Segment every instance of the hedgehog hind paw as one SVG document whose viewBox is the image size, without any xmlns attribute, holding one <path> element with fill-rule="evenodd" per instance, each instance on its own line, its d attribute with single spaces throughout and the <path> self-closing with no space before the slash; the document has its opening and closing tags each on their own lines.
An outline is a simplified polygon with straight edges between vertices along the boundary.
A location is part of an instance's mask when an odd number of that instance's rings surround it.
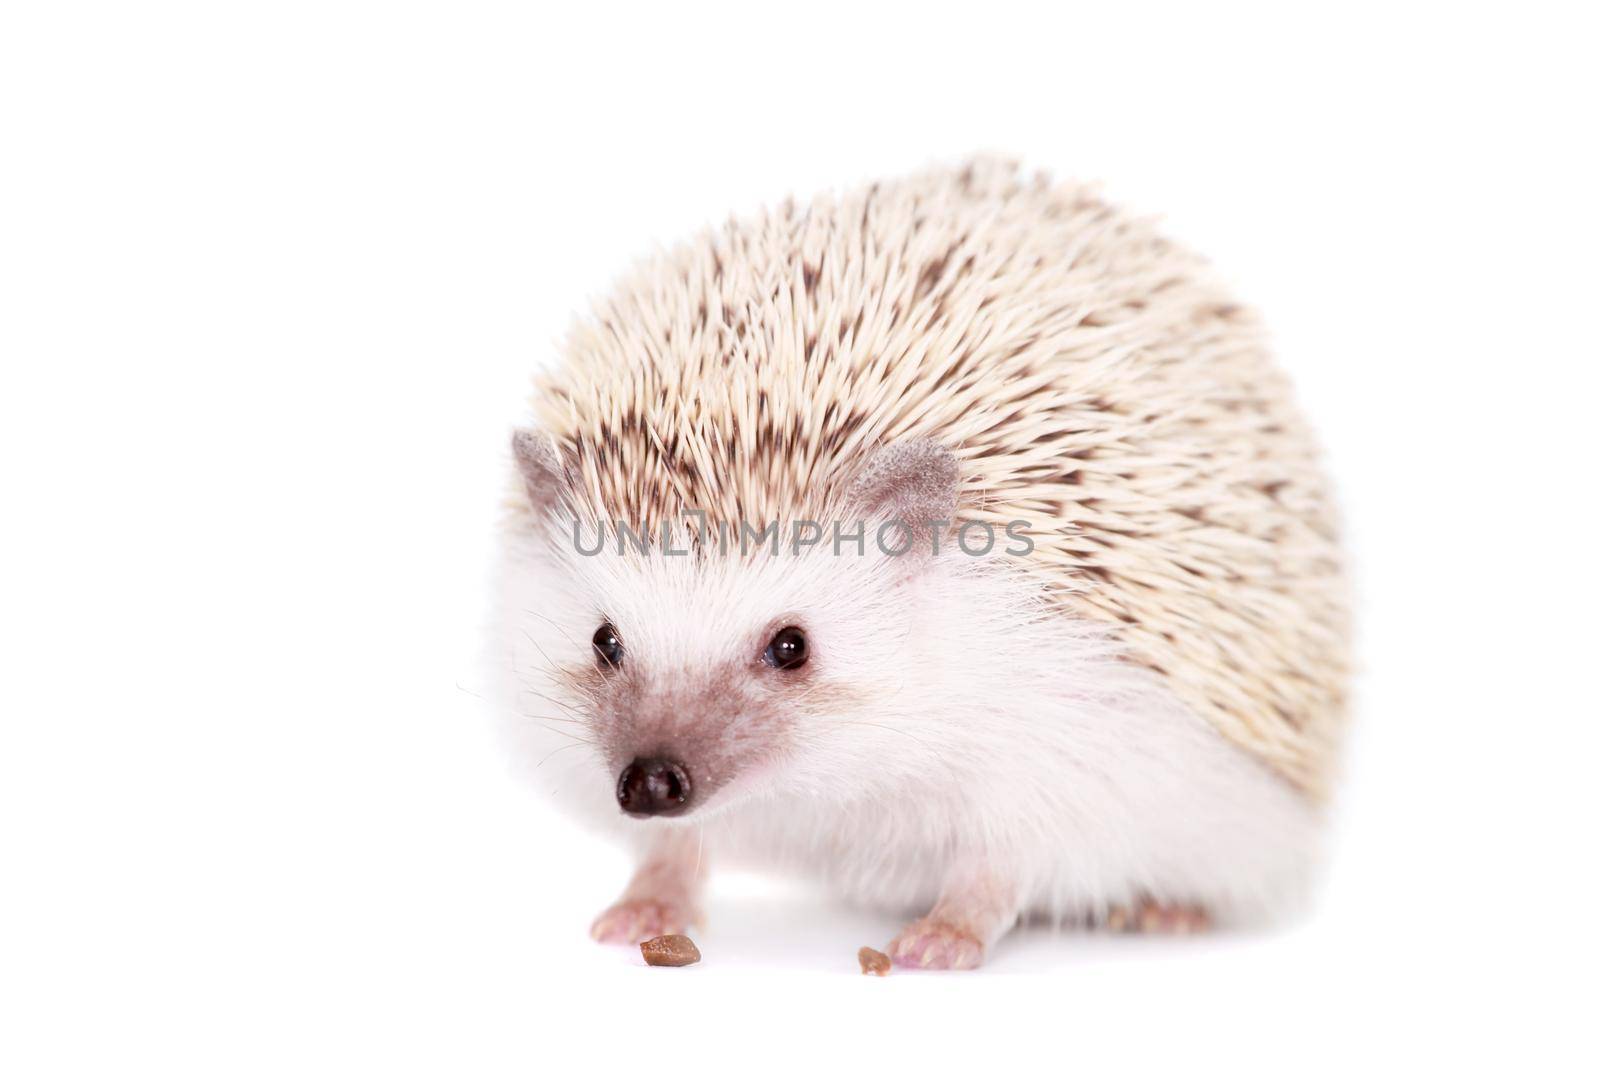
<svg viewBox="0 0 1600 1067">
<path fill-rule="evenodd" d="M 1116 905 L 1108 910 L 1103 926 L 1112 932 L 1169 935 L 1180 935 L 1204 932 L 1211 927 L 1210 913 L 1202 906 L 1162 904 L 1153 900 L 1143 900 L 1131 906 Z"/>
</svg>

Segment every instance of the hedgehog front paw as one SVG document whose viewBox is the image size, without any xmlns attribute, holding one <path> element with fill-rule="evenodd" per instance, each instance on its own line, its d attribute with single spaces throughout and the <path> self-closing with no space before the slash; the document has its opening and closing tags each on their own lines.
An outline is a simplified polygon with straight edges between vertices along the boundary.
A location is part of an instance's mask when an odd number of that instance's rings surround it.
<svg viewBox="0 0 1600 1067">
<path fill-rule="evenodd" d="M 690 912 L 688 908 L 658 899 L 621 900 L 604 911 L 592 924 L 590 934 L 596 941 L 612 944 L 634 944 L 664 934 L 683 933 L 689 924 Z"/>
<path fill-rule="evenodd" d="M 889 953 L 895 965 L 903 968 L 931 970 L 976 969 L 984 960 L 986 947 L 982 940 L 967 929 L 947 921 L 925 917 L 909 925 L 889 946 Z"/>
</svg>

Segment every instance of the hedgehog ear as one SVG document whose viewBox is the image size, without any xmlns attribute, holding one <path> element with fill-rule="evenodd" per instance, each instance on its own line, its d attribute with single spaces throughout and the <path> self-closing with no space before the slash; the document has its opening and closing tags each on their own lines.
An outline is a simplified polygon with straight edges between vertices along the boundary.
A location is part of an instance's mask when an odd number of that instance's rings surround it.
<svg viewBox="0 0 1600 1067">
<path fill-rule="evenodd" d="M 865 517 L 876 517 L 887 523 L 903 523 L 911 532 L 917 547 L 925 548 L 932 544 L 937 527 L 950 525 L 955 515 L 960 479 L 959 462 L 949 449 L 931 440 L 918 439 L 897 442 L 880 448 L 866 463 L 852 485 L 846 501 L 853 514 Z"/>
<path fill-rule="evenodd" d="M 552 441 L 545 434 L 519 428 L 512 435 L 512 451 L 529 498 L 537 512 L 548 512 L 558 503 L 565 478 L 559 453 Z"/>
</svg>

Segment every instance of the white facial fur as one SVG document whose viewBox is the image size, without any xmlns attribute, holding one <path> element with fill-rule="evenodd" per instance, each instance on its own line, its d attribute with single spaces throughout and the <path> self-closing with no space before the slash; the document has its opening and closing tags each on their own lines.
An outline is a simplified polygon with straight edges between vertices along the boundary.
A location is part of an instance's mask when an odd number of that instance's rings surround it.
<svg viewBox="0 0 1600 1067">
<path fill-rule="evenodd" d="M 696 824 L 717 860 L 775 866 L 820 877 L 854 896 L 895 907 L 927 906 L 954 865 L 982 864 L 1018 885 L 1024 911 L 1067 918 L 1096 915 L 1146 895 L 1201 904 L 1226 921 L 1278 911 L 1301 896 L 1314 842 L 1314 814 L 1299 794 L 1181 705 L 1151 672 L 1125 662 L 1111 633 L 1053 608 L 1001 555 L 972 559 L 951 551 L 902 559 L 816 551 L 695 560 L 607 550 L 581 557 L 557 510 L 544 521 L 522 519 L 507 532 L 500 634 L 516 744 L 540 784 L 591 823 L 642 841 L 669 825 Z M 680 819 L 629 820 L 619 812 L 614 793 L 618 766 L 665 743 L 714 789 Z M 780 623 L 803 627 L 812 652 L 804 677 L 788 678 L 759 662 L 763 646 Z M 615 625 L 627 651 L 620 671 L 599 668 L 590 637 L 603 620 Z"/>
</svg>

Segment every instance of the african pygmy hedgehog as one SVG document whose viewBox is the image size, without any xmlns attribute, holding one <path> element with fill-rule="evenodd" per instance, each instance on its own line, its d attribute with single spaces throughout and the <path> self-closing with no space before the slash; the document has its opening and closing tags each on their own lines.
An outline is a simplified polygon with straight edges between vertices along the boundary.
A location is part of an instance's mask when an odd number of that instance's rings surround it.
<svg viewBox="0 0 1600 1067">
<path fill-rule="evenodd" d="M 506 527 L 500 632 L 521 736 L 559 800 L 634 842 L 641 858 L 633 882 L 592 927 L 597 939 L 632 942 L 694 923 L 705 864 L 724 860 L 806 873 L 872 904 L 924 911 L 889 946 L 899 966 L 969 968 L 1022 916 L 1153 930 L 1273 915 L 1303 896 L 1341 723 L 1347 668 L 1347 606 L 1333 509 L 1314 445 L 1252 315 L 1221 292 L 1205 263 L 1082 188 L 983 159 L 733 222 L 648 262 L 573 330 L 562 364 L 539 380 L 531 428 L 512 438 L 519 479 Z"/>
</svg>

